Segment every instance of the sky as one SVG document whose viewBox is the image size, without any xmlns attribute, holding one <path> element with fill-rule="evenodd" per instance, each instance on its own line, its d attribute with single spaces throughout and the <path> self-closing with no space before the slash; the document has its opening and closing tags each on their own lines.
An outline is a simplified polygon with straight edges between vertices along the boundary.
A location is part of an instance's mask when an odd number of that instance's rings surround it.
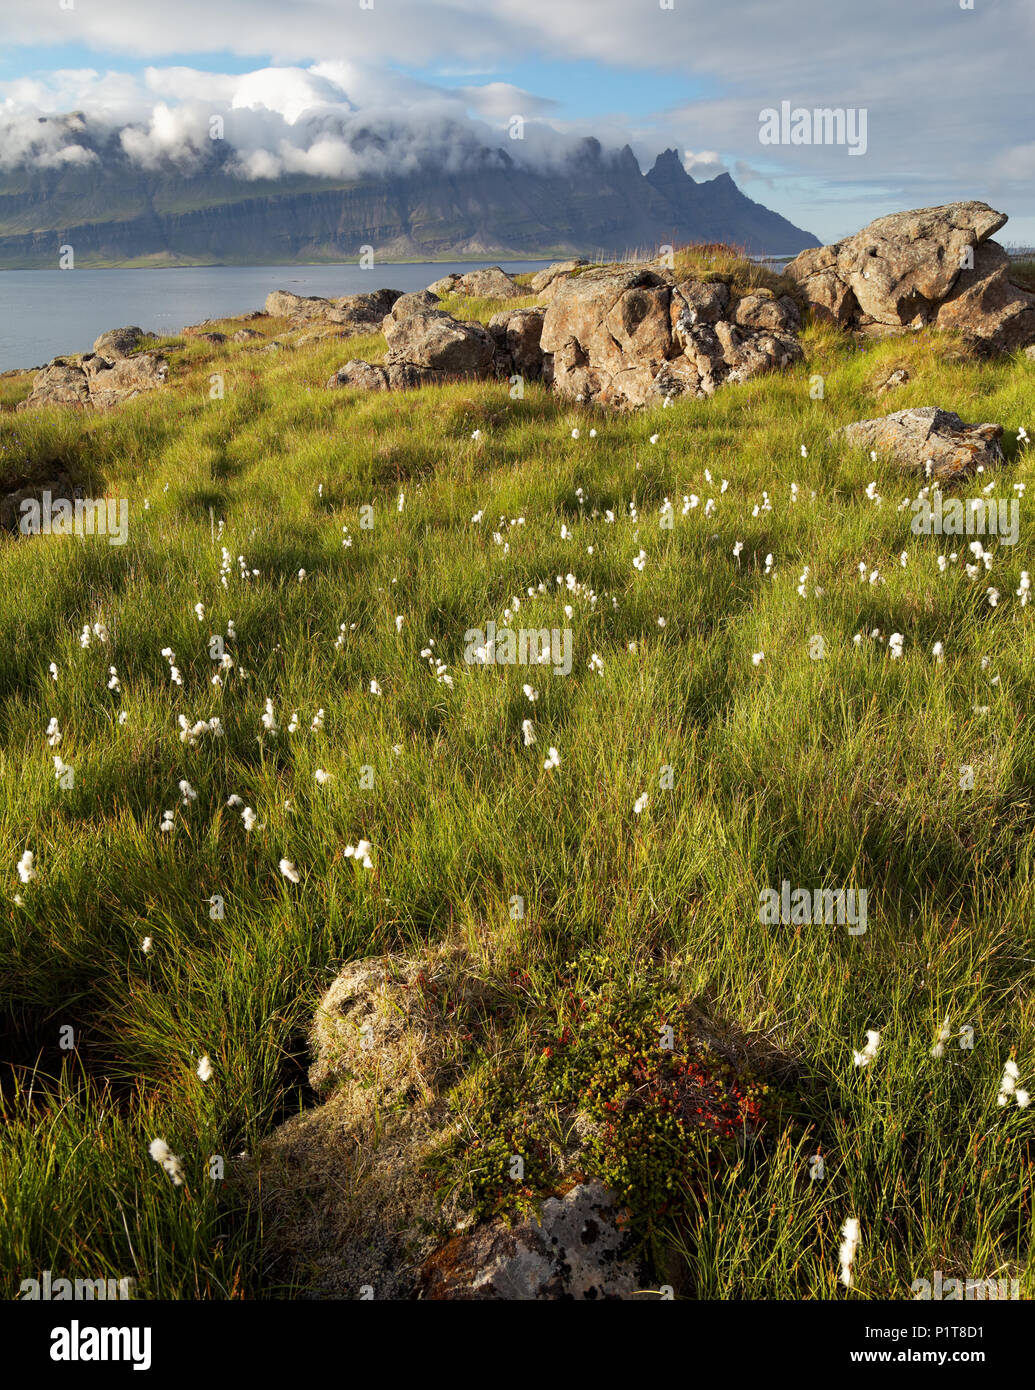
<svg viewBox="0 0 1035 1390">
<path fill-rule="evenodd" d="M 360 126 L 388 132 L 381 158 L 401 171 L 431 157 L 461 166 L 479 144 L 501 145 L 521 163 L 555 162 L 586 133 L 610 147 L 629 143 L 646 170 L 660 150 L 674 146 L 695 179 L 729 171 L 746 194 L 830 242 L 886 213 L 965 199 L 983 199 L 1011 216 L 999 241 L 1035 245 L 1035 88 L 1025 56 L 1035 52 L 1035 3 L 1025 0 L 690 0 L 190 0 L 0 0 L 0 163 L 77 158 L 40 135 L 38 115 L 82 110 L 92 122 L 132 127 L 122 144 L 141 163 L 171 154 L 186 160 L 213 115 L 223 115 L 242 177 L 275 177 L 282 172 L 349 173 L 369 171 L 374 154 L 357 155 L 351 137 Z M 867 137 L 851 144 L 763 142 L 763 111 L 841 109 Z M 514 116 L 522 118 L 522 140 L 510 139 Z"/>
</svg>

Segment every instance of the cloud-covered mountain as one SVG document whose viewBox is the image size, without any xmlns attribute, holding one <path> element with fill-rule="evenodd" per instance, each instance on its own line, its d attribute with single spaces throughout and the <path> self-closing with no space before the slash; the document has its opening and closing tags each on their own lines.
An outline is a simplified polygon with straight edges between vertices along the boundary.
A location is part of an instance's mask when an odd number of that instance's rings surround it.
<svg viewBox="0 0 1035 1390">
<path fill-rule="evenodd" d="M 594 138 L 581 137 L 529 120 L 514 140 L 447 101 L 392 108 L 349 109 L 330 86 L 323 103 L 308 74 L 293 110 L 291 90 L 280 93 L 281 110 L 190 101 L 173 108 L 161 102 L 146 119 L 115 126 L 80 113 L 48 117 L 21 113 L 0 122 L 0 267 L 56 267 L 61 246 L 73 247 L 78 265 L 121 263 L 258 263 L 353 260 L 369 245 L 379 260 L 570 254 L 613 255 L 694 241 L 726 241 L 756 253 L 795 253 L 817 240 L 742 194 L 727 173 L 699 183 L 687 173 L 674 149 L 664 152 L 645 176 L 630 146 L 609 152 Z"/>
</svg>

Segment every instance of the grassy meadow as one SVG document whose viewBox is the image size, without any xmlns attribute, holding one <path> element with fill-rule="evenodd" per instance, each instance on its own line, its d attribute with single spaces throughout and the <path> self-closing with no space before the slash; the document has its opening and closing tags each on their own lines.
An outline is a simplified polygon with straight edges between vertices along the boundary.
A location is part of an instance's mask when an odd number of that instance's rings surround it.
<svg viewBox="0 0 1035 1390">
<path fill-rule="evenodd" d="M 1034 490 L 1035 366 L 1021 355 L 993 362 L 966 361 L 950 340 L 924 335 L 862 346 L 819 324 L 805 328 L 803 365 L 695 400 L 619 417 L 498 381 L 368 396 L 324 387 L 338 365 L 384 351 L 381 337 L 297 345 L 283 323 L 251 324 L 285 348 L 168 338 L 169 386 L 105 415 L 13 411 L 31 379 L 0 381 L 0 491 L 66 473 L 88 493 L 130 499 L 129 538 L 0 535 L 0 1027 L 3 1031 L 0 1260 L 6 1297 L 39 1272 L 137 1278 L 140 1298 L 290 1297 L 305 1283 L 271 1266 L 261 1212 L 233 1171 L 284 1118 L 316 1102 L 306 1084 L 306 1033 L 320 997 L 344 962 L 452 938 L 469 944 L 507 1005 L 468 1050 L 454 1093 L 468 1139 L 443 1149 L 439 1178 L 493 1213 L 512 1208 L 502 1165 L 515 1146 L 528 1157 L 522 1201 L 554 1189 L 561 1133 L 579 1108 L 620 1117 L 596 1152 L 599 1171 L 620 1190 L 654 1277 L 697 1299 L 907 1298 L 919 1277 L 1016 1278 L 1031 1297 L 1033 1109 L 996 1100 L 1007 1061 L 1016 1060 L 1019 1090 L 1035 1088 L 1035 727 L 1035 611 L 1016 593 L 1035 562 Z M 969 480 L 961 494 L 1021 500 L 1018 544 L 984 538 L 991 567 L 968 551 L 969 537 L 912 536 L 905 501 L 922 482 L 829 438 L 841 424 L 928 403 L 1004 425 L 1005 468 Z M 705 1035 L 758 1104 L 755 1122 L 705 1144 L 661 1108 L 631 1103 L 666 1024 L 680 1056 Z M 487 622 L 573 631 L 573 669 L 465 663 L 465 632 Z M 867 930 L 759 922 L 760 892 L 791 886 L 867 889 Z M 861 1229 L 850 1291 L 837 1281 L 842 1224 L 855 1216 Z M 182 1159 L 181 1186 L 148 1153 L 156 1136 Z M 499 304 L 447 300 L 450 311 L 486 319 Z M 877 398 L 877 387 L 900 365 L 912 379 Z M 881 1033 L 875 1058 L 855 1066 L 869 1029 Z M 344 851 L 367 839 L 372 869 Z"/>
</svg>

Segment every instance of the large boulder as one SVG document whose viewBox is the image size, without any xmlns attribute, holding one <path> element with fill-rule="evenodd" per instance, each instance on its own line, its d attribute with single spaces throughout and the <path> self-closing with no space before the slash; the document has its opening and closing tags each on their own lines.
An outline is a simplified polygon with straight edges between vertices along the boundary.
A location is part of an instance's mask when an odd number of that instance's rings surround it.
<svg viewBox="0 0 1035 1390">
<path fill-rule="evenodd" d="M 660 396 L 709 395 L 723 382 L 742 381 L 801 359 L 802 352 L 794 331 L 797 322 L 791 302 L 755 294 L 733 305 L 727 285 L 688 281 L 677 284 L 666 272 L 636 266 L 595 270 L 562 281 L 546 310 L 541 341 L 543 352 L 552 355 L 553 388 L 566 397 L 622 407 L 636 407 Z"/>
<path fill-rule="evenodd" d="M 438 310 L 422 310 L 398 321 L 386 319 L 384 330 L 388 348 L 384 361 L 386 366 L 411 366 L 443 377 L 482 377 L 488 373 L 492 360 L 494 347 L 493 338 L 481 323 L 458 321 L 448 314 Z"/>
<path fill-rule="evenodd" d="M 506 377 L 516 374 L 528 379 L 540 379 L 544 374 L 544 357 L 541 340 L 545 311 L 541 306 L 499 311 L 489 319 L 488 329 L 495 343 L 494 365 L 497 376 Z"/>
<path fill-rule="evenodd" d="M 500 299 L 524 297 L 530 292 L 516 283 L 513 278 L 497 266 L 493 266 L 464 274 L 456 282 L 451 292 L 468 296 Z"/>
<path fill-rule="evenodd" d="M 165 384 L 168 373 L 167 360 L 156 353 L 144 352 L 131 357 L 108 357 L 97 354 L 87 354 L 76 360 L 56 358 L 38 373 L 34 380 L 32 392 L 17 408 L 23 410 L 55 405 L 73 406 L 77 408 L 108 409 Z"/>
<path fill-rule="evenodd" d="M 891 456 L 906 470 L 940 482 L 949 482 L 969 476 L 980 466 L 987 468 L 1003 464 L 1004 457 L 999 441 L 1003 432 L 1002 426 L 994 423 L 965 424 L 956 413 L 929 406 L 908 409 L 875 419 L 854 423 L 838 431 L 835 437 L 848 444 Z"/>
<path fill-rule="evenodd" d="M 826 247 L 804 250 L 785 269 L 797 283 L 816 316 L 875 337 L 928 327 L 958 332 L 983 354 L 1010 351 L 1035 341 L 1035 297 L 1014 285 L 1009 280 L 1009 259 L 1003 248 L 987 239 L 1004 225 L 1008 218 L 983 202 L 973 201 L 898 213 L 877 219 L 852 237 Z"/>
<path fill-rule="evenodd" d="M 152 339 L 155 335 L 147 333 L 137 326 L 128 326 L 108 331 L 100 335 L 93 344 L 92 352 L 110 359 L 127 356 L 134 352 L 147 340 Z"/>
<path fill-rule="evenodd" d="M 461 277 L 459 273 L 450 273 L 431 284 L 427 287 L 427 292 L 434 295 L 438 298 L 443 298 L 453 293 Z"/>
<path fill-rule="evenodd" d="M 365 390 L 389 390 L 388 372 L 383 366 L 353 359 L 347 362 L 334 373 L 326 384 L 329 389 L 348 387 Z"/>
<path fill-rule="evenodd" d="M 540 295 L 559 278 L 567 278 L 574 272 L 588 263 L 583 259 L 578 258 L 570 260 L 555 262 L 536 273 L 530 278 L 529 287 L 531 292 Z"/>
<path fill-rule="evenodd" d="M 440 296 L 430 290 L 427 289 L 403 294 L 393 303 L 389 316 L 396 321 L 400 321 L 411 316 L 416 313 L 434 309 L 440 302 Z"/>
<path fill-rule="evenodd" d="M 319 322 L 340 325 L 358 334 L 379 331 L 383 319 L 402 295 L 401 291 L 383 288 L 369 293 L 328 299 L 316 296 L 302 297 L 286 291 L 272 291 L 265 301 L 265 312 L 272 317 L 288 318 L 290 328 L 301 328 Z"/>
</svg>

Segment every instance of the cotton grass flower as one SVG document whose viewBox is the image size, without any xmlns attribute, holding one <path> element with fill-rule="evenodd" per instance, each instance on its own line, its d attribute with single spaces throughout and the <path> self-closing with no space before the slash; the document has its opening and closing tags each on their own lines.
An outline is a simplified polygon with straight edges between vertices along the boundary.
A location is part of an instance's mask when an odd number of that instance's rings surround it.
<svg viewBox="0 0 1035 1390">
<path fill-rule="evenodd" d="M 255 811 L 249 806 L 245 806 L 241 813 L 245 832 L 250 833 L 257 829 L 261 830 L 265 828 L 265 823 L 259 823 Z"/>
<path fill-rule="evenodd" d="M 279 862 L 279 869 L 282 875 L 291 882 L 297 884 L 300 880 L 300 875 L 294 864 L 286 858 L 282 858 Z"/>
<path fill-rule="evenodd" d="M 369 686 L 369 693 L 375 696 L 381 696 L 383 693 L 381 687 L 376 679 L 371 679 Z"/>
<path fill-rule="evenodd" d="M 46 732 L 49 746 L 54 747 L 59 746 L 62 740 L 62 735 L 57 718 L 51 718 L 48 724 Z"/>
<path fill-rule="evenodd" d="M 938 1034 L 935 1042 L 930 1051 L 931 1058 L 940 1058 L 944 1055 L 946 1043 L 952 1038 L 949 1015 L 947 1014 Z"/>
<path fill-rule="evenodd" d="M 174 811 L 167 810 L 162 813 L 162 819 L 159 828 L 161 833 L 167 834 L 172 832 L 174 828 Z"/>
<path fill-rule="evenodd" d="M 210 1080 L 214 1074 L 212 1065 L 209 1056 L 206 1054 L 200 1058 L 197 1068 L 196 1073 L 200 1080 L 204 1083 Z"/>
<path fill-rule="evenodd" d="M 181 794 L 181 804 L 189 807 L 191 803 L 197 800 L 197 793 L 188 780 L 184 779 L 178 782 L 178 789 Z"/>
<path fill-rule="evenodd" d="M 536 737 L 532 720 L 526 719 L 522 721 L 522 730 L 524 746 L 533 746 L 536 742 Z"/>
<path fill-rule="evenodd" d="M 160 1138 L 155 1138 L 149 1146 L 149 1153 L 153 1160 L 165 1169 L 175 1186 L 182 1186 L 184 1181 L 180 1158 L 171 1151 L 165 1141 Z"/>
<path fill-rule="evenodd" d="M 1006 1106 L 1012 1096 L 1019 1108 L 1027 1108 L 1030 1103 L 1030 1095 L 1026 1090 L 1018 1088 L 1019 1070 L 1015 1061 L 1011 1058 L 1006 1062 L 997 1098 L 997 1105 Z"/>
<path fill-rule="evenodd" d="M 332 774 L 321 768 L 317 768 L 314 775 L 318 785 L 324 785 L 332 779 Z"/>
<path fill-rule="evenodd" d="M 635 815 L 640 815 L 649 803 L 649 794 L 643 793 L 636 800 L 633 807 L 633 811 Z"/>
<path fill-rule="evenodd" d="M 850 1217 L 845 1222 L 841 1230 L 843 1239 L 839 1251 L 839 1279 L 844 1287 L 851 1288 L 853 1281 L 853 1267 L 860 1239 L 860 1224 L 858 1218 Z"/>
<path fill-rule="evenodd" d="M 543 765 L 545 770 L 551 770 L 559 766 L 561 761 L 560 754 L 556 747 L 550 746 L 548 752 L 548 756 Z"/>
<path fill-rule="evenodd" d="M 888 645 L 890 653 L 893 659 L 901 658 L 903 654 L 903 648 L 904 638 L 901 633 L 892 633 L 888 640 Z"/>
<path fill-rule="evenodd" d="M 37 876 L 34 867 L 34 855 L 32 851 L 26 850 L 18 861 L 17 870 L 20 881 L 24 884 L 28 884 Z"/>
<path fill-rule="evenodd" d="M 875 1058 L 879 1049 L 880 1041 L 880 1032 L 876 1030 L 866 1030 L 866 1043 L 861 1051 L 853 1051 L 853 1062 L 856 1067 L 861 1068 L 869 1065 Z"/>
<path fill-rule="evenodd" d="M 751 657 L 752 663 L 755 667 L 760 666 L 765 659 L 765 655 L 764 651 L 753 652 Z"/>
<path fill-rule="evenodd" d="M 372 847 L 371 843 L 365 839 L 361 839 L 356 846 L 347 845 L 344 851 L 345 857 L 352 858 L 363 867 L 368 870 L 372 870 L 373 866 L 370 854 Z"/>
<path fill-rule="evenodd" d="M 142 938 L 140 948 L 142 952 L 146 955 L 151 953 L 153 946 L 153 938 L 149 935 Z"/>
</svg>

